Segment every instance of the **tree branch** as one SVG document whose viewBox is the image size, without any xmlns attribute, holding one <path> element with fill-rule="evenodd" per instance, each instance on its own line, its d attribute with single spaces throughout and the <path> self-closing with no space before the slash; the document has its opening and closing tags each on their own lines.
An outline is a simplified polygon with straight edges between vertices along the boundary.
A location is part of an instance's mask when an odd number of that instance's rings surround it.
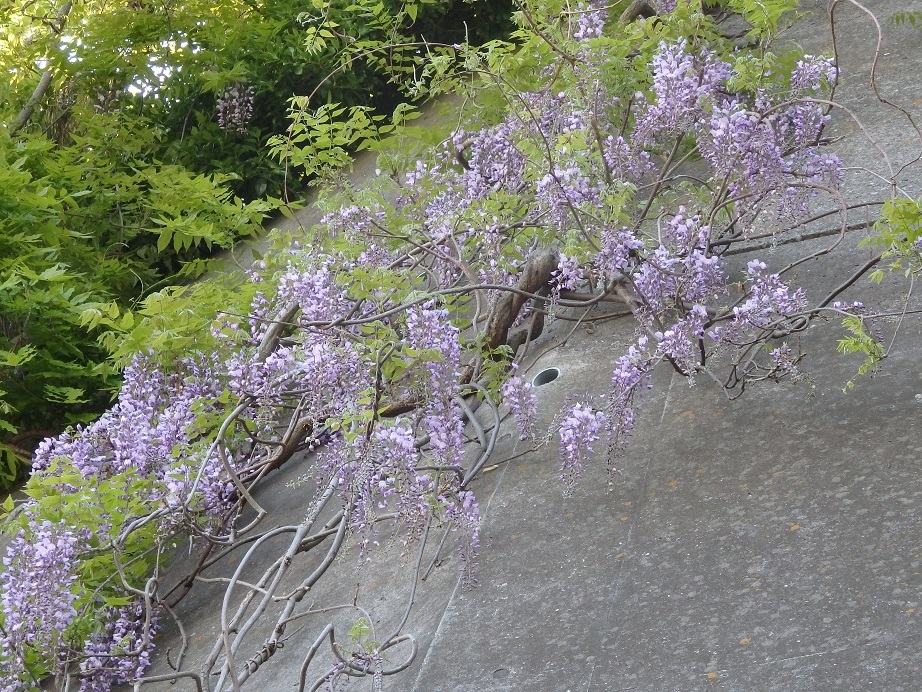
<svg viewBox="0 0 922 692">
<path fill-rule="evenodd" d="M 52 70 L 47 68 L 42 75 L 37 86 L 30 97 L 8 127 L 10 135 L 14 134 L 25 125 L 32 115 L 38 102 L 45 96 L 51 85 L 52 77 Z M 73 5 L 72 0 L 68 0 L 56 15 L 54 20 L 50 25 L 55 35 L 59 35 L 63 31 L 66 20 L 72 9 Z"/>
</svg>

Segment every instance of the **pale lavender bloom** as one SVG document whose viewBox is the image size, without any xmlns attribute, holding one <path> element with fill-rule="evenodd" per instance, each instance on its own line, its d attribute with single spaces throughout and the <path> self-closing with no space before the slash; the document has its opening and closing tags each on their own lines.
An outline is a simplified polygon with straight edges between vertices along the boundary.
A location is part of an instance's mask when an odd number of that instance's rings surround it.
<svg viewBox="0 0 922 692">
<path fill-rule="evenodd" d="M 652 0 L 652 5 L 655 11 L 659 14 L 665 14 L 674 11 L 677 5 L 677 0 Z"/>
<path fill-rule="evenodd" d="M 328 256 L 310 257 L 309 266 L 301 267 L 291 262 L 279 281 L 278 294 L 297 303 L 301 312 L 300 323 L 332 321 L 341 316 L 351 306 L 342 287 L 337 284 L 335 273 L 333 266 L 337 261 L 336 257 Z"/>
<path fill-rule="evenodd" d="M 809 200 L 815 196 L 815 191 L 800 185 L 791 185 L 792 180 L 837 189 L 843 178 L 841 163 L 835 155 L 820 153 L 816 147 L 828 118 L 820 104 L 809 102 L 796 102 L 779 111 L 769 94 L 762 92 L 756 97 L 755 112 L 737 100 L 716 101 L 700 131 L 699 146 L 703 155 L 712 165 L 716 175 L 727 178 L 730 196 L 745 200 L 740 219 L 742 227 L 752 226 L 761 209 L 774 209 L 779 214 L 803 215 L 807 212 Z M 794 92 L 812 89 L 810 77 L 804 76 L 805 85 Z"/>
<path fill-rule="evenodd" d="M 648 317 L 687 303 L 703 303 L 724 291 L 725 275 L 720 257 L 708 254 L 709 226 L 700 224 L 700 216 L 687 216 L 685 207 L 679 207 L 675 215 L 664 224 L 660 236 L 661 243 L 641 266 L 635 277 L 635 284 L 643 299 L 645 310 Z"/>
<path fill-rule="evenodd" d="M 226 88 L 217 101 L 217 116 L 219 126 L 227 132 L 245 133 L 253 114 L 253 107 L 255 91 L 253 87 L 246 87 L 240 84 L 235 84 Z"/>
<path fill-rule="evenodd" d="M 3 563 L 5 570 L 0 575 L 0 606 L 3 618 L 3 630 L 0 634 L 0 675 L 9 690 L 28 689 L 17 684 L 26 669 L 27 651 L 52 660 L 64 647 L 62 635 L 77 615 L 74 605 L 77 597 L 73 590 L 78 578 L 76 558 L 89 536 L 87 532 L 54 525 L 49 521 L 38 522 L 31 519 L 28 531 L 21 530 L 7 548 Z"/>
<path fill-rule="evenodd" d="M 537 410 L 534 392 L 530 383 L 517 376 L 512 376 L 503 386 L 501 392 L 504 400 L 515 419 L 522 439 L 534 436 L 537 419 Z"/>
<path fill-rule="evenodd" d="M 799 370 L 797 366 L 799 359 L 794 353 L 791 347 L 785 342 L 780 346 L 770 350 L 769 355 L 775 372 L 773 376 L 779 378 L 787 375 L 791 375 L 796 379 L 799 374 Z"/>
<path fill-rule="evenodd" d="M 813 95 L 823 90 L 825 84 L 834 82 L 839 74 L 832 58 L 823 56 L 805 55 L 802 59 L 797 61 L 791 76 L 791 83 L 793 94 L 797 96 Z"/>
<path fill-rule="evenodd" d="M 735 319 L 757 327 L 764 327 L 774 319 L 789 316 L 806 309 L 806 298 L 803 289 L 798 289 L 792 293 L 789 286 L 782 281 L 778 274 L 766 273 L 767 265 L 759 260 L 752 260 L 747 265 L 747 272 L 750 282 L 750 294 L 748 299 L 741 305 L 734 308 Z"/>
<path fill-rule="evenodd" d="M 386 472 L 387 478 L 379 479 L 379 490 L 384 494 L 396 492 L 399 520 L 407 529 L 404 541 L 408 544 L 420 537 L 431 510 L 428 498 L 435 490 L 432 477 L 417 471 L 419 454 L 415 446 L 412 431 L 398 419 L 392 427 L 379 427 L 375 433 L 375 439 L 382 451 L 382 458 L 387 465 Z"/>
<path fill-rule="evenodd" d="M 469 588 L 475 586 L 477 582 L 476 573 L 480 543 L 479 536 L 481 525 L 479 506 L 472 491 L 465 490 L 450 496 L 440 495 L 439 499 L 444 506 L 446 518 L 451 522 L 454 531 L 458 532 L 457 542 L 462 587 Z"/>
<path fill-rule="evenodd" d="M 560 255 L 557 269 L 552 272 L 552 281 L 559 290 L 571 290 L 575 289 L 579 281 L 583 280 L 583 272 L 577 259 L 561 253 Z"/>
<path fill-rule="evenodd" d="M 596 269 L 602 274 L 610 277 L 624 271 L 635 259 L 638 251 L 643 250 L 643 242 L 638 238 L 630 233 L 626 227 L 618 230 L 610 228 L 604 228 L 601 235 L 601 246 L 595 262 Z"/>
<path fill-rule="evenodd" d="M 608 17 L 607 3 L 603 0 L 597 0 L 594 2 L 580 2 L 577 6 L 576 10 L 577 16 L 576 27 L 573 36 L 576 40 L 582 41 L 601 36 Z"/>
<path fill-rule="evenodd" d="M 651 62 L 654 74 L 653 85 L 655 100 L 642 106 L 638 114 L 634 137 L 640 143 L 651 143 L 666 136 L 674 136 L 689 130 L 701 119 L 705 105 L 710 101 L 717 98 L 717 88 L 730 77 L 730 68 L 728 64 L 716 59 L 712 52 L 705 50 L 699 56 L 689 53 L 686 39 L 680 39 L 675 45 L 663 43 Z"/>
<path fill-rule="evenodd" d="M 690 375 L 696 371 L 700 357 L 698 350 L 698 341 L 704 334 L 704 325 L 708 318 L 706 309 L 701 305 L 694 305 L 688 315 L 677 321 L 669 328 L 662 332 L 655 332 L 657 354 L 667 358 L 684 372 Z"/>
<path fill-rule="evenodd" d="M 85 677 L 81 681 L 80 692 L 109 692 L 113 686 L 127 683 L 140 677 L 150 665 L 150 656 L 154 647 L 150 638 L 159 630 L 158 618 L 152 614 L 146 646 L 144 629 L 146 620 L 144 603 L 139 599 L 119 609 L 111 608 L 102 619 L 107 623 L 104 633 L 95 636 L 86 643 L 84 655 L 88 657 L 81 662 L 80 668 Z"/>
<path fill-rule="evenodd" d="M 170 468 L 177 455 L 190 448 L 190 427 L 198 411 L 208 411 L 202 404 L 221 392 L 221 380 L 206 363 L 191 358 L 178 362 L 172 372 L 139 355 L 125 371 L 125 379 L 116 405 L 91 425 L 78 428 L 39 446 L 34 463 L 35 473 L 47 473 L 55 459 L 62 457 L 88 480 L 104 480 L 121 472 L 146 477 L 153 483 L 149 500 L 153 504 L 187 488 L 171 487 Z M 27 641 L 39 655 L 52 662 L 74 644 L 60 639 L 72 617 L 77 588 L 76 572 L 90 536 L 88 531 L 64 526 L 51 528 L 49 523 L 37 524 L 34 519 L 28 535 L 21 534 L 9 547 L 5 563 L 7 570 L 0 578 L 0 592 L 9 633 L 28 633 L 30 628 L 54 627 L 54 633 L 41 634 L 40 629 L 27 636 Z M 229 495 L 209 497 L 209 492 L 220 495 L 222 483 L 206 469 L 199 489 L 205 499 L 197 509 L 220 514 L 224 509 Z M 7 642 L 3 649 L 12 653 L 12 658 L 0 657 L 0 672 L 11 681 L 25 674 L 21 653 L 23 642 Z M 106 674 L 120 680 L 147 666 L 146 654 L 138 652 L 136 656 L 122 657 Z M 114 617 L 110 633 L 124 641 L 129 629 L 141 626 L 127 610 Z M 91 657 L 110 644 L 103 637 L 87 644 L 86 655 Z M 95 675 L 84 689 L 108 689 L 106 681 L 94 687 L 92 680 L 108 680 Z M 64 492 L 71 492 L 70 486 L 62 483 L 57 486 Z M 165 531 L 173 519 L 167 516 L 162 522 Z M 19 621 L 32 623 L 25 629 L 15 624 Z M 50 474 L 45 482 L 51 486 L 56 478 Z M 67 655 L 80 656 L 80 649 Z M 30 516 L 29 504 L 24 511 Z"/>
<path fill-rule="evenodd" d="M 724 104 L 716 105 L 711 114 L 703 136 L 699 144 L 702 153 L 712 166 L 716 175 L 721 176 L 727 175 L 739 169 L 741 159 L 747 150 L 750 134 L 759 121 L 757 115 L 746 110 L 745 106 L 736 101 L 731 101 Z"/>
<path fill-rule="evenodd" d="M 419 453 L 415 445 L 412 431 L 400 418 L 389 424 L 380 422 L 370 437 L 363 435 L 353 441 L 341 436 L 334 438 L 319 454 L 320 482 L 325 483 L 332 480 L 344 504 L 352 507 L 350 518 L 352 531 L 359 536 L 362 551 L 367 550 L 375 534 L 375 521 L 378 512 L 393 503 L 396 507 L 399 522 L 405 527 L 404 541 L 405 546 L 419 538 L 431 513 L 430 499 L 435 489 L 432 477 L 418 471 Z"/>
<path fill-rule="evenodd" d="M 791 137 L 793 145 L 799 147 L 811 147 L 816 145 L 830 116 L 825 114 L 821 105 L 813 102 L 795 103 L 787 109 L 785 113 L 790 120 Z"/>
<path fill-rule="evenodd" d="M 573 222 L 574 214 L 583 206 L 593 207 L 597 205 L 600 195 L 597 181 L 574 163 L 563 167 L 555 166 L 552 172 L 545 174 L 535 187 L 535 194 L 539 204 L 540 211 L 545 213 L 548 219 L 562 228 L 568 228 Z"/>
<path fill-rule="evenodd" d="M 591 405 L 578 402 L 567 413 L 560 426 L 561 476 L 568 492 L 572 491 L 576 482 L 582 475 L 584 468 L 584 463 L 593 452 L 593 443 L 599 439 L 601 429 L 605 421 L 605 416 L 603 412 L 594 410 Z"/>
<path fill-rule="evenodd" d="M 418 350 L 438 354 L 438 360 L 427 363 L 428 376 L 428 390 L 425 394 L 424 422 L 430 437 L 429 451 L 435 463 L 441 465 L 454 465 L 459 463 L 463 442 L 463 426 L 460 407 L 456 400 L 459 393 L 460 349 L 458 330 L 450 322 L 447 310 L 423 306 L 407 310 L 407 344 Z"/>
<path fill-rule="evenodd" d="M 653 164 L 649 153 L 641 149 L 633 151 L 623 136 L 608 135 L 605 139 L 602 152 L 606 167 L 613 177 L 623 181 L 640 179 L 646 174 L 653 170 Z"/>
<path fill-rule="evenodd" d="M 640 387 L 650 388 L 650 372 L 657 361 L 647 353 L 648 337 L 640 336 L 618 360 L 612 374 L 610 399 L 608 407 L 609 422 L 608 439 L 608 468 L 610 475 L 615 472 L 614 460 L 621 454 L 635 426 L 634 398 Z"/>
<path fill-rule="evenodd" d="M 192 409 L 198 398 L 216 395 L 216 378 L 207 366 L 188 360 L 180 364 L 180 370 L 168 380 L 146 356 L 138 355 L 125 370 L 123 385 L 116 404 L 94 423 L 65 433 L 55 439 L 46 440 L 39 445 L 33 463 L 33 472 L 39 472 L 48 468 L 55 457 L 66 456 L 85 477 L 98 476 L 103 478 L 128 470 L 143 474 L 162 475 L 175 446 L 189 443 L 186 429 L 193 417 Z"/>
<path fill-rule="evenodd" d="M 858 315 L 864 314 L 866 312 L 864 304 L 859 301 L 848 302 L 840 301 L 836 301 L 832 303 L 832 307 L 843 311 Z"/>
<path fill-rule="evenodd" d="M 747 329 L 765 329 L 782 320 L 803 311 L 806 306 L 806 297 L 802 288 L 792 292 L 789 286 L 781 280 L 778 274 L 771 274 L 766 271 L 767 265 L 759 260 L 751 260 L 746 267 L 750 287 L 747 299 L 734 308 L 734 319 L 728 324 L 720 325 L 709 332 L 709 336 L 716 341 L 725 344 L 740 345 L 745 344 Z"/>
<path fill-rule="evenodd" d="M 471 136 L 469 167 L 461 174 L 461 181 L 465 189 L 464 199 L 480 199 L 495 191 L 502 190 L 512 191 L 518 187 L 521 182 L 525 163 L 525 159 L 516 145 L 517 134 L 514 122 L 507 120 L 495 126 L 487 128 Z"/>
</svg>

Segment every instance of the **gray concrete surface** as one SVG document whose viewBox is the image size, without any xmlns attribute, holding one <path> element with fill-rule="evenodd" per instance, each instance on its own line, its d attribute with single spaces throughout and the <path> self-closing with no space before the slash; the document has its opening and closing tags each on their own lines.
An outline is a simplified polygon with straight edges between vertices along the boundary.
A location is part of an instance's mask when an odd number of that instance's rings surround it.
<svg viewBox="0 0 922 692">
<path fill-rule="evenodd" d="M 415 605 L 405 629 L 416 637 L 420 650 L 410 669 L 384 680 L 385 690 L 425 692 L 680 690 L 798 691 L 867 690 L 922 690 L 922 429 L 922 345 L 919 321 L 911 318 L 901 326 L 897 347 L 874 377 L 861 378 L 848 394 L 842 391 L 861 361 L 836 353 L 837 325 L 812 326 L 801 338 L 812 382 L 763 385 L 730 403 L 712 383 L 700 378 L 694 387 L 667 370 L 658 371 L 619 473 L 610 484 L 601 457 L 569 497 L 559 480 L 556 443 L 521 456 L 522 444 L 507 423 L 494 458 L 499 464 L 474 484 L 484 512 L 479 588 L 461 590 L 450 539 L 428 580 L 418 583 Z M 368 560 L 343 560 L 304 602 L 305 608 L 345 607 L 302 619 L 280 652 L 253 677 L 251 690 L 297 690 L 297 673 L 307 649 L 325 623 L 334 622 L 340 640 L 358 616 L 353 601 L 370 613 L 380 640 L 403 618 L 417 555 L 384 534 Z M 632 339 L 632 325 L 623 323 L 578 330 L 564 343 L 570 324 L 558 320 L 534 347 L 527 364 L 530 375 L 553 365 L 561 377 L 536 391 L 545 429 L 568 395 L 605 393 L 614 354 Z M 866 65 L 873 51 L 873 26 L 852 5 L 841 4 L 838 25 L 844 80 L 837 96 L 859 116 L 898 165 L 914 157 L 918 147 L 904 121 L 868 98 Z M 880 90 L 918 115 L 922 96 L 922 31 L 886 25 L 880 67 Z M 217 637 L 223 584 L 202 584 L 178 608 L 191 642 L 190 663 L 206 654 Z M 262 486 L 258 497 L 280 522 L 298 522 L 311 498 L 311 487 L 289 488 L 310 461 L 295 460 Z M 849 252 L 798 268 L 798 279 L 817 295 L 837 277 L 846 278 L 867 255 L 860 230 L 848 234 Z M 830 134 L 846 137 L 836 145 L 846 162 L 888 175 L 873 147 L 847 117 L 837 116 Z M 805 2 L 813 12 L 784 37 L 817 52 L 831 48 L 823 2 Z M 846 297 L 902 305 L 900 286 L 890 281 L 877 288 L 863 282 Z M 850 172 L 847 193 L 851 199 L 879 194 L 884 187 L 873 174 Z M 810 247 L 801 242 L 758 254 L 777 267 Z M 152 673 L 166 672 L 165 652 L 178 646 L 174 627 L 165 627 Z M 919 2 L 880 2 L 871 7 L 882 18 L 899 9 L 922 9 Z M 292 577 L 301 578 L 321 557 L 313 554 L 296 558 Z M 919 195 L 919 165 L 900 177 L 907 190 Z M 145 686 L 144 690 L 194 690 L 189 681 Z M 313 680 L 332 659 L 327 646 L 310 673 Z M 253 632 L 245 658 L 257 651 L 266 632 Z M 423 564 L 431 562 L 439 536 L 432 535 Z M 370 680 L 358 680 L 349 689 L 372 689 Z M 408 649 L 395 647 L 391 659 L 400 661 Z M 234 562 L 207 575 L 227 576 Z"/>
</svg>

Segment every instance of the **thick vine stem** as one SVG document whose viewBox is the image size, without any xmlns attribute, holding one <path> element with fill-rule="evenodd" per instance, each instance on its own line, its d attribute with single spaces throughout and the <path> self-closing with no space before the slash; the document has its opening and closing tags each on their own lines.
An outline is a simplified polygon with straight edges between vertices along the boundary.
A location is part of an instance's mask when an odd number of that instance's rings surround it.
<svg viewBox="0 0 922 692">
<path fill-rule="evenodd" d="M 485 347 L 490 351 L 508 343 L 510 330 L 527 299 L 521 292 L 511 292 L 505 294 L 498 300 L 485 332 Z M 559 252 L 554 248 L 542 248 L 533 253 L 527 262 L 516 285 L 516 290 L 536 295 L 547 286 L 559 263 Z"/>
<path fill-rule="evenodd" d="M 622 13 L 619 18 L 619 23 L 626 24 L 640 17 L 654 17 L 657 13 L 649 3 L 644 0 L 633 0 L 627 8 Z"/>
<path fill-rule="evenodd" d="M 201 676 L 195 672 L 183 671 L 179 671 L 172 673 L 153 676 L 145 676 L 135 681 L 133 688 L 134 692 L 139 692 L 143 685 L 159 682 L 167 682 L 174 683 L 178 680 L 185 678 L 192 679 L 195 683 L 197 692 L 205 692 L 205 688 L 203 685 Z"/>
<path fill-rule="evenodd" d="M 485 331 L 484 346 L 487 351 L 493 351 L 503 345 L 510 346 L 513 354 L 522 345 L 538 337 L 543 331 L 545 319 L 544 312 L 538 310 L 526 326 L 512 331 L 512 327 L 525 304 L 530 300 L 537 302 L 546 298 L 550 281 L 559 263 L 559 253 L 554 247 L 536 250 L 528 259 L 515 286 L 510 290 L 506 290 L 495 306 L 489 317 Z M 405 414 L 417 408 L 422 401 L 417 394 L 408 394 L 403 397 L 386 402 L 380 411 L 381 418 L 390 418 Z M 474 373 L 474 368 L 467 366 L 461 376 L 461 384 L 469 384 Z M 596 302 L 604 298 L 593 295 L 588 302 Z M 578 304 L 584 301 L 574 300 Z"/>
</svg>

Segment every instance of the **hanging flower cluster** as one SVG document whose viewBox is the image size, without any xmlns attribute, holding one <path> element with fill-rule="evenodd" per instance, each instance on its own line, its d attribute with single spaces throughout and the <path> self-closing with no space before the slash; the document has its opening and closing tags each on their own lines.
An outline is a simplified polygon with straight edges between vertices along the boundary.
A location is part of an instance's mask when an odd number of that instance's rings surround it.
<svg viewBox="0 0 922 692">
<path fill-rule="evenodd" d="M 217 100 L 217 117 L 219 126 L 228 133 L 245 133 L 253 115 L 253 110 L 255 91 L 254 87 L 247 87 L 241 84 L 235 84 L 226 88 Z"/>
</svg>

